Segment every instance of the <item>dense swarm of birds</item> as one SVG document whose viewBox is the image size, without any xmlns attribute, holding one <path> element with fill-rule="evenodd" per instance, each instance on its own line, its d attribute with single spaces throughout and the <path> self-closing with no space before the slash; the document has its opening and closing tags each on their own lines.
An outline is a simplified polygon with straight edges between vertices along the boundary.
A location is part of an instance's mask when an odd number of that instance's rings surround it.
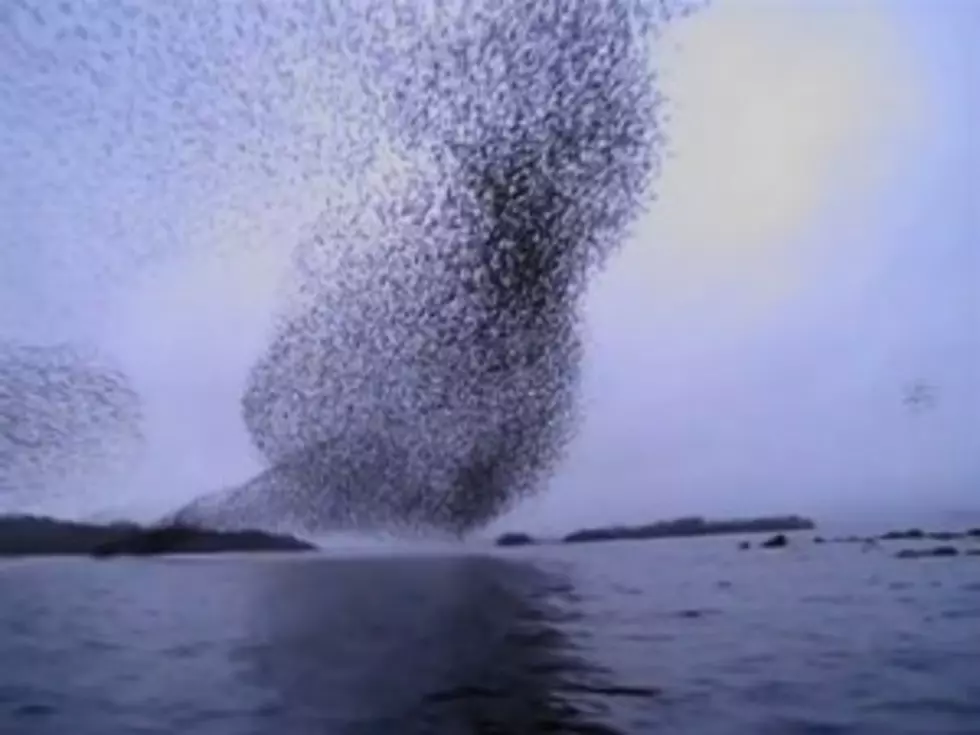
<svg viewBox="0 0 980 735">
<path fill-rule="evenodd" d="M 540 487 L 567 447 L 577 419 L 576 389 L 583 347 L 579 332 L 581 300 L 589 280 L 621 242 L 649 194 L 662 146 L 661 103 L 650 58 L 653 41 L 664 24 L 699 7 L 704 0 L 398 0 L 266 3 L 256 0 L 227 4 L 205 18 L 182 2 L 142 10 L 124 1 L 91 7 L 90 29 L 63 3 L 58 33 L 38 9 L 20 2 L 7 23 L 24 37 L 13 58 L 47 77 L 38 94 L 10 75 L 0 92 L 126 122 L 125 130 L 69 138 L 74 155 L 133 170 L 138 180 L 176 182 L 180 171 L 194 172 L 199 181 L 145 190 L 152 198 L 187 187 L 213 202 L 229 162 L 254 159 L 264 206 L 281 208 L 269 192 L 323 187 L 323 213 L 304 239 L 284 241 L 293 266 L 267 347 L 251 370 L 241 404 L 245 426 L 268 468 L 251 482 L 204 496 L 175 513 L 180 520 L 220 526 L 290 526 L 313 532 L 346 527 L 436 529 L 462 534 L 489 521 Z M 317 120 L 341 120 L 344 136 L 325 136 Z M 86 71 L 93 83 L 60 88 L 64 80 Z M 22 117 L 18 141 L 31 135 L 30 105 Z M 140 235 L 124 210 L 110 220 Z M 140 257 L 152 257 L 157 239 L 146 238 Z M 399 175 L 365 176 L 365 168 Z"/>
<path fill-rule="evenodd" d="M 68 345 L 42 347 L 5 343 L 0 345 L 0 505 L 35 503 L 71 483 L 131 467 L 142 446 L 142 420 L 140 400 L 125 376 L 91 351 Z"/>
<path fill-rule="evenodd" d="M 575 396 L 582 351 L 578 330 L 580 300 L 589 278 L 616 247 L 643 202 L 659 159 L 658 95 L 651 74 L 648 30 L 627 3 L 602 0 L 520 0 L 466 16 L 464 24 L 433 37 L 410 32 L 415 44 L 381 71 L 386 121 L 399 146 L 421 160 L 398 197 L 363 202 L 375 210 L 374 248 L 347 247 L 360 233 L 325 225 L 296 251 L 307 298 L 305 308 L 284 318 L 267 352 L 253 368 L 242 404 L 246 426 L 272 468 L 249 484 L 196 502 L 183 515 L 239 524 L 278 521 L 315 531 L 341 526 L 433 528 L 462 533 L 487 522 L 538 487 L 561 456 L 576 422 Z M 328 281 L 315 266 L 318 248 L 343 253 Z"/>
</svg>

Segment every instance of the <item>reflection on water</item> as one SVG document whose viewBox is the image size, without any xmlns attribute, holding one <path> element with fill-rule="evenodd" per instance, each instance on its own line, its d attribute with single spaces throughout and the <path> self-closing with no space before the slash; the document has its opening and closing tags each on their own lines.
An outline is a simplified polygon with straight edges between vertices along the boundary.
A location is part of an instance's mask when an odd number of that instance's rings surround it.
<svg viewBox="0 0 980 735">
<path fill-rule="evenodd" d="M 566 603 L 573 593 L 569 579 L 516 561 L 471 557 L 467 558 L 379 559 L 339 562 L 312 568 L 301 564 L 287 566 L 280 574 L 263 576 L 256 587 L 250 633 L 253 642 L 241 652 L 248 665 L 246 677 L 264 692 L 275 692 L 276 703 L 268 712 L 273 719 L 301 728 L 328 722 L 336 731 L 419 732 L 614 732 L 598 723 L 606 708 L 588 700 L 588 695 L 650 697 L 654 691 L 612 685 L 602 671 L 589 665 L 555 624 L 579 617 Z M 302 590 L 303 605 L 283 604 Z"/>
<path fill-rule="evenodd" d="M 471 557 L 286 560 L 186 560 L 104 564 L 38 562 L 5 567 L 0 572 L 0 660 L 0 731 L 27 733 L 187 732 L 214 733 L 447 733 L 616 732 L 603 724 L 612 699 L 656 700 L 656 690 L 615 684 L 607 673 L 589 664 L 557 625 L 577 621 L 570 579 L 518 561 Z"/>
<path fill-rule="evenodd" d="M 886 548 L 865 552 L 847 545 L 817 545 L 796 539 L 787 550 L 739 552 L 730 538 L 515 549 L 494 557 L 441 554 L 354 558 L 307 556 L 0 563 L 0 733 L 23 735 L 179 733 L 192 735 L 490 733 L 695 733 L 702 735 L 837 733 L 852 735 L 977 735 L 980 721 L 980 564 L 975 556 L 902 561 Z"/>
</svg>

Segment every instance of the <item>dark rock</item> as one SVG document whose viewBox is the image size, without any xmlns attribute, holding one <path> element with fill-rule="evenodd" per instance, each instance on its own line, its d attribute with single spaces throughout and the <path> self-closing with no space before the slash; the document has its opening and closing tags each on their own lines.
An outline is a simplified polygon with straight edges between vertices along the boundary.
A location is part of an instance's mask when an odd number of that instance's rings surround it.
<svg viewBox="0 0 980 735">
<path fill-rule="evenodd" d="M 738 546 L 739 550 L 747 550 L 751 548 L 751 546 L 750 542 L 746 541 L 741 541 Z"/>
<path fill-rule="evenodd" d="M 821 536 L 816 536 L 813 540 L 814 543 L 818 544 L 822 544 L 826 543 L 826 540 Z"/>
<path fill-rule="evenodd" d="M 952 546 L 941 546 L 925 549 L 904 549 L 897 552 L 896 557 L 903 559 L 910 559 L 936 557 L 951 557 L 959 555 L 959 549 Z"/>
<path fill-rule="evenodd" d="M 980 538 L 980 528 L 972 528 L 967 531 L 967 535 L 973 538 Z"/>
<path fill-rule="evenodd" d="M 763 542 L 760 546 L 763 548 L 782 548 L 788 546 L 788 539 L 785 534 L 778 534 Z"/>
<path fill-rule="evenodd" d="M 524 533 L 505 533 L 498 537 L 495 543 L 498 546 L 507 547 L 531 545 L 536 544 L 535 539 L 529 535 Z"/>
<path fill-rule="evenodd" d="M 682 610 L 677 613 L 677 617 L 688 619 L 696 619 L 701 618 L 708 614 L 712 611 L 697 609 L 685 609 L 687 610 Z"/>
<path fill-rule="evenodd" d="M 966 555 L 971 556 L 980 556 L 980 549 L 970 549 L 965 552 Z"/>
<path fill-rule="evenodd" d="M 561 691 L 572 693 L 594 694 L 606 697 L 624 697 L 655 698 L 661 695 L 661 690 L 656 688 L 648 687 L 605 685 L 594 685 L 570 682 L 561 685 Z"/>
<path fill-rule="evenodd" d="M 916 540 L 923 539 L 927 536 L 923 530 L 916 528 L 917 529 L 899 530 L 890 531 L 879 537 L 883 540 Z"/>
</svg>

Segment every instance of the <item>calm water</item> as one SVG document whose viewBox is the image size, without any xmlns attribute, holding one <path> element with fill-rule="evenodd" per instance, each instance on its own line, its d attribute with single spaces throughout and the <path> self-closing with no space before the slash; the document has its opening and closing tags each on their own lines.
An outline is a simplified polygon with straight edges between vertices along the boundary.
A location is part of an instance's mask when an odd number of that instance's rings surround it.
<svg viewBox="0 0 980 735">
<path fill-rule="evenodd" d="M 243 733 L 523 733 L 527 732 L 718 733 L 980 733 L 980 557 L 896 561 L 887 551 L 863 553 L 856 547 L 803 545 L 780 552 L 737 552 L 731 539 L 699 539 L 514 550 L 494 556 L 426 555 L 354 558 L 306 557 L 125 560 L 38 560 L 0 563 L 0 734 L 39 735 L 138 733 L 234 734 Z"/>
</svg>

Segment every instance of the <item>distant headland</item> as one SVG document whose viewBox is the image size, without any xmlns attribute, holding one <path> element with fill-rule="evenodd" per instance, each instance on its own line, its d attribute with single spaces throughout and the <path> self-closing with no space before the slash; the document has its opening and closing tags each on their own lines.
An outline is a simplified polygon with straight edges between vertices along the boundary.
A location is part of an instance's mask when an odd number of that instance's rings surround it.
<svg viewBox="0 0 980 735">
<path fill-rule="evenodd" d="M 725 520 L 709 520 L 702 517 L 686 517 L 633 526 L 615 526 L 591 528 L 574 531 L 560 539 L 561 543 L 582 543 L 618 540 L 635 540 L 692 537 L 698 536 L 760 533 L 777 533 L 806 530 L 813 530 L 816 526 L 811 519 L 795 515 Z M 497 538 L 497 546 L 518 546 L 536 543 L 535 539 L 524 533 L 507 533 Z"/>
<path fill-rule="evenodd" d="M 257 530 L 222 531 L 187 525 L 166 525 L 144 526 L 128 523 L 97 524 L 69 521 L 37 516 L 10 515 L 0 517 L 0 557 L 20 556 L 84 555 L 102 557 L 123 555 L 192 554 L 230 552 L 285 551 L 307 551 L 317 549 L 315 545 L 290 536 L 269 533 Z"/>
</svg>

